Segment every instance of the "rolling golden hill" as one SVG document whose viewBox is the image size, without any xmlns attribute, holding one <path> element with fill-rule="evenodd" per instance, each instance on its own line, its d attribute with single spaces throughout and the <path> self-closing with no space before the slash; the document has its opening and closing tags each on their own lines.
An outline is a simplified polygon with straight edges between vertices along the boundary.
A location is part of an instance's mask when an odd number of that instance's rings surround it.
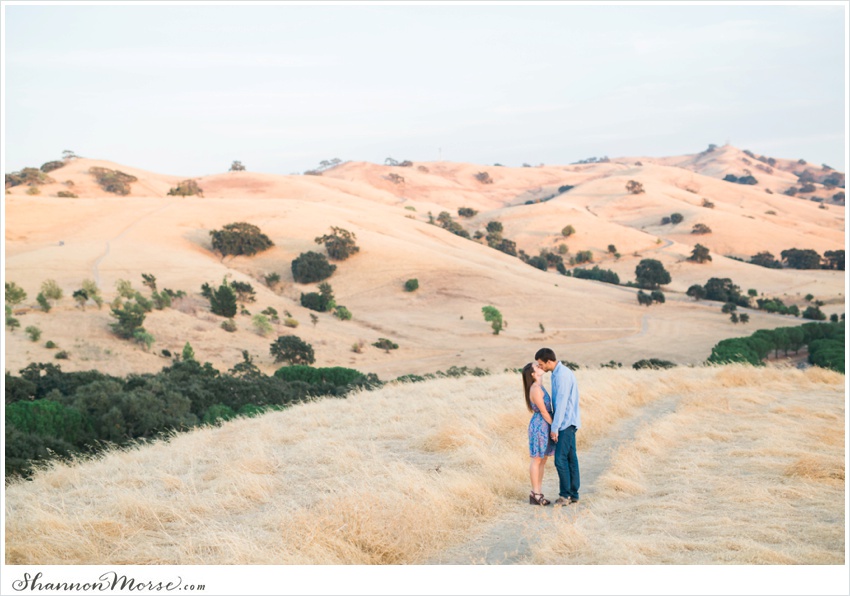
<svg viewBox="0 0 850 596">
<path fill-rule="evenodd" d="M 158 370 L 168 362 L 161 350 L 179 351 L 189 341 L 199 359 L 225 370 L 241 360 L 241 350 L 248 350 L 266 373 L 277 368 L 267 348 L 276 335 L 296 334 L 315 348 L 318 366 L 348 366 L 386 378 L 467 365 L 499 370 L 524 364 L 539 346 L 552 346 L 561 357 L 590 367 L 613 359 L 625 365 L 651 356 L 684 364 L 702 362 L 718 340 L 802 321 L 752 310 L 748 326 L 732 324 L 716 302 L 695 302 L 684 294 L 690 285 L 718 277 L 804 307 L 807 293 L 824 302 L 825 313 L 844 313 L 843 271 L 766 269 L 732 259 L 795 248 L 823 251 L 844 249 L 844 205 L 829 201 L 830 191 L 817 184 L 821 202 L 781 194 L 796 183 L 792 160 L 777 160 L 771 174 L 752 168 L 759 184 L 746 186 L 721 180 L 729 171 L 742 176 L 748 154 L 728 146 L 707 153 L 671 158 L 628 158 L 598 163 L 515 168 L 440 162 L 418 163 L 405 167 L 347 161 L 317 176 L 288 176 L 248 172 L 229 172 L 196 178 L 204 197 L 167 196 L 181 179 L 103 161 L 77 158 L 49 174 L 56 182 L 40 186 L 40 195 L 27 195 L 23 187 L 7 188 L 5 201 L 6 279 L 24 288 L 29 297 L 17 310 L 22 329 L 6 333 L 6 370 L 14 372 L 33 361 L 53 361 L 54 352 L 42 346 L 49 339 L 71 355 L 60 363 L 65 370 L 97 369 L 117 374 Z M 594 264 L 617 272 L 622 283 L 634 280 L 635 266 L 644 258 L 659 259 L 672 274 L 664 305 L 638 306 L 635 289 L 566 277 L 554 271 L 543 272 L 511 256 L 428 223 L 445 210 L 472 234 L 494 220 L 503 224 L 503 235 L 531 256 L 567 244 L 569 256 L 591 250 Z M 314 325 L 298 297 L 316 287 L 293 282 L 290 262 L 303 251 L 325 251 L 313 241 L 335 225 L 355 233 L 360 252 L 339 264 L 330 280 L 337 301 L 354 314 L 348 322 L 323 313 Z M 154 274 L 160 287 L 186 291 L 189 296 L 169 309 L 149 313 L 143 326 L 156 338 L 150 351 L 113 336 L 108 304 L 117 294 L 114 284 L 122 278 L 141 290 L 141 273 Z M 290 312 L 301 324 L 295 329 L 279 326 L 265 338 L 252 328 L 250 315 L 237 315 L 237 332 L 226 333 L 199 292 L 203 283 L 218 284 L 225 276 L 254 284 L 258 300 L 246 306 L 254 315 L 267 307 Z M 274 248 L 252 257 L 221 258 L 211 250 L 209 231 L 239 220 L 255 224 L 275 242 Z M 128 196 L 117 196 L 99 188 L 89 170 L 93 166 L 119 170 L 137 177 Z M 107 304 L 79 309 L 70 296 L 86 278 L 97 282 Z M 56 279 L 66 296 L 47 314 L 34 301 L 45 279 Z M 496 336 L 480 313 L 485 304 L 499 308 L 507 324 Z M 712 262 L 699 265 L 686 260 L 697 242 L 711 249 Z M 400 346 L 389 353 L 369 345 L 384 336 Z M 42 330 L 41 344 L 29 341 L 22 328 L 32 325 Z M 284 282 L 273 292 L 261 280 L 276 271 Z M 640 182 L 646 192 L 632 195 L 624 189 L 630 179 Z M 662 217 L 682 213 L 683 223 L 662 225 Z M 420 282 L 417 292 L 405 292 L 404 282 L 414 277 Z M 710 226 L 711 234 L 691 234 L 696 222 Z M 478 211 L 471 219 L 457 216 L 460 206 Z M 70 189 L 80 198 L 58 198 L 57 192 Z M 486 171 L 492 182 L 483 184 L 475 176 Z M 568 239 L 560 231 L 569 224 L 576 230 Z M 361 354 L 351 347 L 364 341 Z M 607 251 L 614 244 L 619 258 Z"/>
</svg>

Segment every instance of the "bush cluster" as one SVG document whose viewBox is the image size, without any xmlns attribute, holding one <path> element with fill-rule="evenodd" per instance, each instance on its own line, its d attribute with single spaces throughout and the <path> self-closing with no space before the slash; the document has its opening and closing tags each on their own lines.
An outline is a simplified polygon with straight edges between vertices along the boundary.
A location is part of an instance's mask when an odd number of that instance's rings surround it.
<svg viewBox="0 0 850 596">
<path fill-rule="evenodd" d="M 176 188 L 171 188 L 168 193 L 169 196 L 191 196 L 195 195 L 203 197 L 203 191 L 195 180 L 185 180 L 179 183 Z"/>
<path fill-rule="evenodd" d="M 37 168 L 26 167 L 19 171 L 5 174 L 5 187 L 8 188 L 21 185 L 27 185 L 32 186 L 42 184 L 47 184 L 55 182 L 54 179 L 49 176 L 43 171 Z"/>
<path fill-rule="evenodd" d="M 618 285 L 619 283 L 619 275 L 613 271 L 599 268 L 599 266 L 595 266 L 591 269 L 576 268 L 567 274 L 576 278 L 593 280 Z"/>
<path fill-rule="evenodd" d="M 116 170 L 94 166 L 89 169 L 89 173 L 92 174 L 97 182 L 104 191 L 124 196 L 128 195 L 131 190 L 130 184 L 139 180 L 135 176 Z"/>
<path fill-rule="evenodd" d="M 285 374 L 267 376 L 261 373 L 247 357 L 227 373 L 220 373 L 208 363 L 202 365 L 191 358 L 176 362 L 155 374 L 131 375 L 121 378 L 94 371 L 65 373 L 54 364 L 34 363 L 21 370 L 19 377 L 6 373 L 5 408 L 6 476 L 29 476 L 38 462 L 100 452 L 110 444 L 121 445 L 158 438 L 172 431 L 180 431 L 239 415 L 255 415 L 267 410 L 286 407 L 320 395 L 343 396 L 353 389 L 380 386 L 378 377 L 344 369 L 314 374 L 304 372 L 299 379 Z"/>
<path fill-rule="evenodd" d="M 291 262 L 291 271 L 296 282 L 303 283 L 312 283 L 321 281 L 331 276 L 336 269 L 336 265 L 330 264 L 324 255 L 313 251 L 309 251 L 301 254 Z"/>
<path fill-rule="evenodd" d="M 844 373 L 844 321 L 825 323 L 808 323 L 795 327 L 782 327 L 771 330 L 759 330 L 747 337 L 724 339 L 715 345 L 707 362 L 717 364 L 736 362 L 748 363 L 757 366 L 763 365 L 763 360 L 773 351 L 777 357 L 781 349 L 786 355 L 790 349 L 796 352 L 805 345 L 809 345 L 809 359 L 810 363 Z M 829 340 L 822 343 L 816 343 L 817 340 Z M 822 349 L 823 353 L 820 357 L 816 356 Z M 815 355 L 811 354 L 814 348 Z"/>
<path fill-rule="evenodd" d="M 274 244 L 269 237 L 262 233 L 257 226 L 244 222 L 235 222 L 223 226 L 221 230 L 213 230 L 209 232 L 212 239 L 212 248 L 224 257 L 229 255 L 236 256 L 243 255 L 250 256 L 271 248 Z"/>
</svg>

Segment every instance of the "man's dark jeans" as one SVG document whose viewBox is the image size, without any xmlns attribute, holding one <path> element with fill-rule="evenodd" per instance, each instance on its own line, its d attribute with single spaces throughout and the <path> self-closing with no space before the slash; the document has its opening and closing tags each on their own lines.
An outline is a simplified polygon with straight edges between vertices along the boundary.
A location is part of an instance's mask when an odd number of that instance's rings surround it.
<svg viewBox="0 0 850 596">
<path fill-rule="evenodd" d="M 579 466 L 576 449 L 576 427 L 571 425 L 566 429 L 559 431 L 558 440 L 555 448 L 554 463 L 559 476 L 559 496 L 579 500 L 579 489 L 580 483 Z"/>
</svg>

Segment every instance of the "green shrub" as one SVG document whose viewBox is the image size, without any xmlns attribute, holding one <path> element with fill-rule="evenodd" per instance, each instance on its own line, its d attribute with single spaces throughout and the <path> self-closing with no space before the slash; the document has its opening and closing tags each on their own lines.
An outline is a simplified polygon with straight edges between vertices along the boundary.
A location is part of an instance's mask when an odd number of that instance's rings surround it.
<svg viewBox="0 0 850 596">
<path fill-rule="evenodd" d="M 228 318 L 221 323 L 221 328 L 228 332 L 232 333 L 237 330 L 237 325 L 233 318 Z"/>
<path fill-rule="evenodd" d="M 284 326 L 288 327 L 289 328 L 297 328 L 299 325 L 299 321 L 291 317 L 286 317 L 283 322 Z"/>
<path fill-rule="evenodd" d="M 389 354 L 389 350 L 398 349 L 399 345 L 386 338 L 379 338 L 379 340 L 373 343 L 373 346 L 384 350 Z"/>
<path fill-rule="evenodd" d="M 583 279 L 588 279 L 618 285 L 619 283 L 619 276 L 614 271 L 601 269 L 597 266 L 595 266 L 591 269 L 576 268 L 571 271 L 572 277 Z"/>
<path fill-rule="evenodd" d="M 273 289 L 277 285 L 281 282 L 281 278 L 279 274 L 274 272 L 264 276 L 264 279 L 268 287 Z"/>
<path fill-rule="evenodd" d="M 258 314 L 253 316 L 252 322 L 258 334 L 264 337 L 268 334 L 272 332 L 273 327 L 269 320 L 266 316 L 262 314 Z"/>
<path fill-rule="evenodd" d="M 63 296 L 63 292 L 55 280 L 51 279 L 43 281 L 41 288 L 41 292 L 48 300 L 60 300 Z"/>
<path fill-rule="evenodd" d="M 333 310 L 336 305 L 333 294 L 332 287 L 326 282 L 319 285 L 320 292 L 311 292 L 306 294 L 302 293 L 300 299 L 301 306 L 319 312 L 327 312 Z"/>
<path fill-rule="evenodd" d="M 65 166 L 67 162 L 55 160 L 57 161 L 50 161 L 43 164 L 40 168 L 42 172 L 47 173 L 61 168 Z"/>
<path fill-rule="evenodd" d="M 212 291 L 209 298 L 212 312 L 217 315 L 230 319 L 236 315 L 238 310 L 237 299 L 236 293 L 225 279 L 218 289 Z"/>
<path fill-rule="evenodd" d="M 414 278 L 408 279 L 405 283 L 404 288 L 405 286 L 405 291 L 409 292 L 413 292 L 419 288 L 419 284 L 418 279 Z"/>
<path fill-rule="evenodd" d="M 146 317 L 145 310 L 143 306 L 135 302 L 129 301 L 123 304 L 121 308 L 111 308 L 111 316 L 115 318 L 116 322 L 109 324 L 115 334 L 122 339 L 130 339 L 135 337 L 136 331 L 140 329 L 143 331 L 142 325 Z"/>
<path fill-rule="evenodd" d="M 56 359 L 69 359 L 70 355 L 67 351 L 63 350 L 56 353 L 55 356 Z"/>
<path fill-rule="evenodd" d="M 104 191 L 124 196 L 128 195 L 131 190 L 130 184 L 139 180 L 134 176 L 130 175 L 117 170 L 112 170 L 100 167 L 91 167 L 88 172 L 92 174 L 97 182 Z"/>
<path fill-rule="evenodd" d="M 485 321 L 490 323 L 493 330 L 493 334 L 498 335 L 503 327 L 503 320 L 502 315 L 498 309 L 491 305 L 482 307 L 482 311 Z"/>
<path fill-rule="evenodd" d="M 312 364 L 316 361 L 312 346 L 296 336 L 281 336 L 270 345 L 270 352 L 276 362 L 288 362 L 293 365 L 302 364 Z"/>
<path fill-rule="evenodd" d="M 336 269 L 336 265 L 330 264 L 324 255 L 311 251 L 301 254 L 291 262 L 291 268 L 294 280 L 300 283 L 312 283 L 321 281 L 331 276 Z"/>
<path fill-rule="evenodd" d="M 168 193 L 169 196 L 190 196 L 197 195 L 203 197 L 203 191 L 195 180 L 185 180 L 179 183 L 176 188 L 171 188 Z"/>
<path fill-rule="evenodd" d="M 27 296 L 26 292 L 14 282 L 4 282 L 5 292 L 5 303 L 11 306 L 16 306 L 25 300 Z"/>
<path fill-rule="evenodd" d="M 104 301 L 99 288 L 94 280 L 86 279 L 81 282 L 81 289 L 84 291 L 88 298 L 95 302 L 99 309 L 102 307 Z"/>
<path fill-rule="evenodd" d="M 810 319 L 818 321 L 826 320 L 826 315 L 822 312 L 818 306 L 809 306 L 802 312 L 802 317 L 806 319 Z"/>
<path fill-rule="evenodd" d="M 27 326 L 25 329 L 25 333 L 27 334 L 31 341 L 36 342 L 40 339 L 42 332 L 38 327 L 34 326 Z"/>
<path fill-rule="evenodd" d="M 330 258 L 336 260 L 344 260 L 356 253 L 360 250 L 356 243 L 356 234 L 335 226 L 331 227 L 332 233 L 315 238 L 315 242 L 320 245 L 324 244 Z"/>
<path fill-rule="evenodd" d="M 90 435 L 88 431 L 85 418 L 79 410 L 47 399 L 39 399 L 31 401 L 18 401 L 5 405 L 6 424 L 10 424 L 22 432 L 45 436 L 49 436 L 73 445 L 81 445 L 87 441 Z"/>
<path fill-rule="evenodd" d="M 230 420 L 236 417 L 236 413 L 228 406 L 220 404 L 216 404 L 211 406 L 204 415 L 202 419 L 203 424 L 210 425 L 217 425 L 225 421 Z"/>
<path fill-rule="evenodd" d="M 345 306 L 337 305 L 333 312 L 334 316 L 341 320 L 352 320 L 352 314 Z"/>
<path fill-rule="evenodd" d="M 26 167 L 19 171 L 5 174 L 5 184 L 7 188 L 22 185 L 26 185 L 47 184 L 55 182 L 54 178 L 48 177 L 46 173 L 37 168 Z"/>
<path fill-rule="evenodd" d="M 363 373 L 353 369 L 341 367 L 332 367 L 316 368 L 304 365 L 291 365 L 293 366 L 282 367 L 274 372 L 275 377 L 288 382 L 304 382 L 312 385 L 323 384 L 329 384 L 340 387 L 354 384 L 367 378 Z"/>
<path fill-rule="evenodd" d="M 653 358 L 648 359 L 643 359 L 636 362 L 631 366 L 636 370 L 643 369 L 666 369 L 676 367 L 677 365 L 670 361 Z"/>
<path fill-rule="evenodd" d="M 72 192 L 68 191 L 59 191 L 57 194 L 58 197 L 63 198 L 78 198 L 78 195 Z"/>
<path fill-rule="evenodd" d="M 139 344 L 145 346 L 145 348 L 149 350 L 152 345 L 155 341 L 155 338 L 151 334 L 147 332 L 142 328 L 139 328 L 134 331 L 133 336 L 134 341 Z"/>
<path fill-rule="evenodd" d="M 213 230 L 209 232 L 212 239 L 212 248 L 221 254 L 223 258 L 230 255 L 235 256 L 243 255 L 250 256 L 271 248 L 274 244 L 269 237 L 262 233 L 257 226 L 244 222 L 237 222 L 224 225 L 221 230 Z"/>
<path fill-rule="evenodd" d="M 14 331 L 15 328 L 20 327 L 20 321 L 16 318 L 12 316 L 12 309 L 7 303 L 5 306 L 5 326 Z"/>
<path fill-rule="evenodd" d="M 55 349 L 58 347 L 56 343 L 51 340 L 48 340 L 45 345 L 46 348 L 49 349 Z"/>
</svg>

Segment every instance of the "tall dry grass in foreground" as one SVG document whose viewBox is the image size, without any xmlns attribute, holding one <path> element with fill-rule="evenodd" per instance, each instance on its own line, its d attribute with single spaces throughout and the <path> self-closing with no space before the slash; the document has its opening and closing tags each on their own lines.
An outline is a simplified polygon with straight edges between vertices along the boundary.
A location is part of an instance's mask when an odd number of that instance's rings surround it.
<svg viewBox="0 0 850 596">
<path fill-rule="evenodd" d="M 728 367 L 693 371 L 700 387 L 684 395 L 677 410 L 648 425 L 633 443 L 621 445 L 606 473 L 597 481 L 598 491 L 589 503 L 567 516 L 556 517 L 557 532 L 533 539 L 532 563 L 611 564 L 844 564 L 845 545 L 845 417 L 844 376 L 817 368 L 806 371 Z"/>
<path fill-rule="evenodd" d="M 533 513 L 527 504 L 527 421 L 519 375 L 508 373 L 478 378 L 442 379 L 416 384 L 388 386 L 341 400 L 322 400 L 252 419 L 243 419 L 173 437 L 171 441 L 106 454 L 95 461 L 53 467 L 6 488 L 6 562 L 10 564 L 323 564 L 420 563 L 473 534 L 476 528 L 520 507 Z M 580 453 L 642 407 L 671 393 L 685 396 L 689 428 L 676 421 L 655 430 L 637 459 L 664 458 L 639 473 L 666 475 L 668 487 L 662 491 L 650 478 L 630 475 L 627 449 L 618 457 L 592 510 L 586 503 L 578 517 L 563 516 L 561 536 L 548 535 L 537 542 L 538 562 L 573 562 L 575 552 L 595 553 L 596 562 L 625 562 L 630 547 L 612 548 L 609 559 L 597 535 L 614 544 L 620 535 L 642 549 L 640 562 L 665 562 L 671 531 L 684 533 L 674 544 L 730 543 L 744 538 L 717 535 L 718 519 L 713 507 L 693 508 L 694 495 L 677 496 L 675 485 L 711 490 L 711 505 L 726 497 L 733 505 L 722 515 L 740 517 L 742 524 L 766 504 L 764 499 L 752 500 L 760 491 L 780 500 L 787 493 L 817 500 L 809 504 L 825 525 L 843 528 L 843 482 L 829 476 L 840 468 L 843 480 L 843 376 L 823 371 L 805 373 L 731 367 L 664 371 L 579 370 L 583 424 L 579 437 Z M 704 443 L 709 440 L 729 450 L 738 465 L 723 473 L 746 485 L 754 475 L 748 501 L 737 502 L 728 485 L 701 480 Z M 644 538 L 642 524 L 627 525 L 640 511 L 629 499 L 673 500 L 668 518 L 661 514 L 659 534 Z M 773 429 L 793 426 L 811 448 L 790 453 Z M 811 521 L 808 515 L 770 521 L 789 538 Z M 764 459 L 771 459 L 772 470 L 788 484 L 777 491 L 759 475 Z M 771 384 L 803 401 L 775 404 L 761 394 Z M 780 454 L 752 445 L 762 432 Z M 796 483 L 815 483 L 824 494 L 805 493 Z M 809 505 L 786 499 L 792 513 Z M 715 517 L 713 522 L 698 519 L 702 512 Z M 766 421 L 750 411 L 761 407 Z M 722 459 L 715 473 L 726 469 Z"/>
</svg>

